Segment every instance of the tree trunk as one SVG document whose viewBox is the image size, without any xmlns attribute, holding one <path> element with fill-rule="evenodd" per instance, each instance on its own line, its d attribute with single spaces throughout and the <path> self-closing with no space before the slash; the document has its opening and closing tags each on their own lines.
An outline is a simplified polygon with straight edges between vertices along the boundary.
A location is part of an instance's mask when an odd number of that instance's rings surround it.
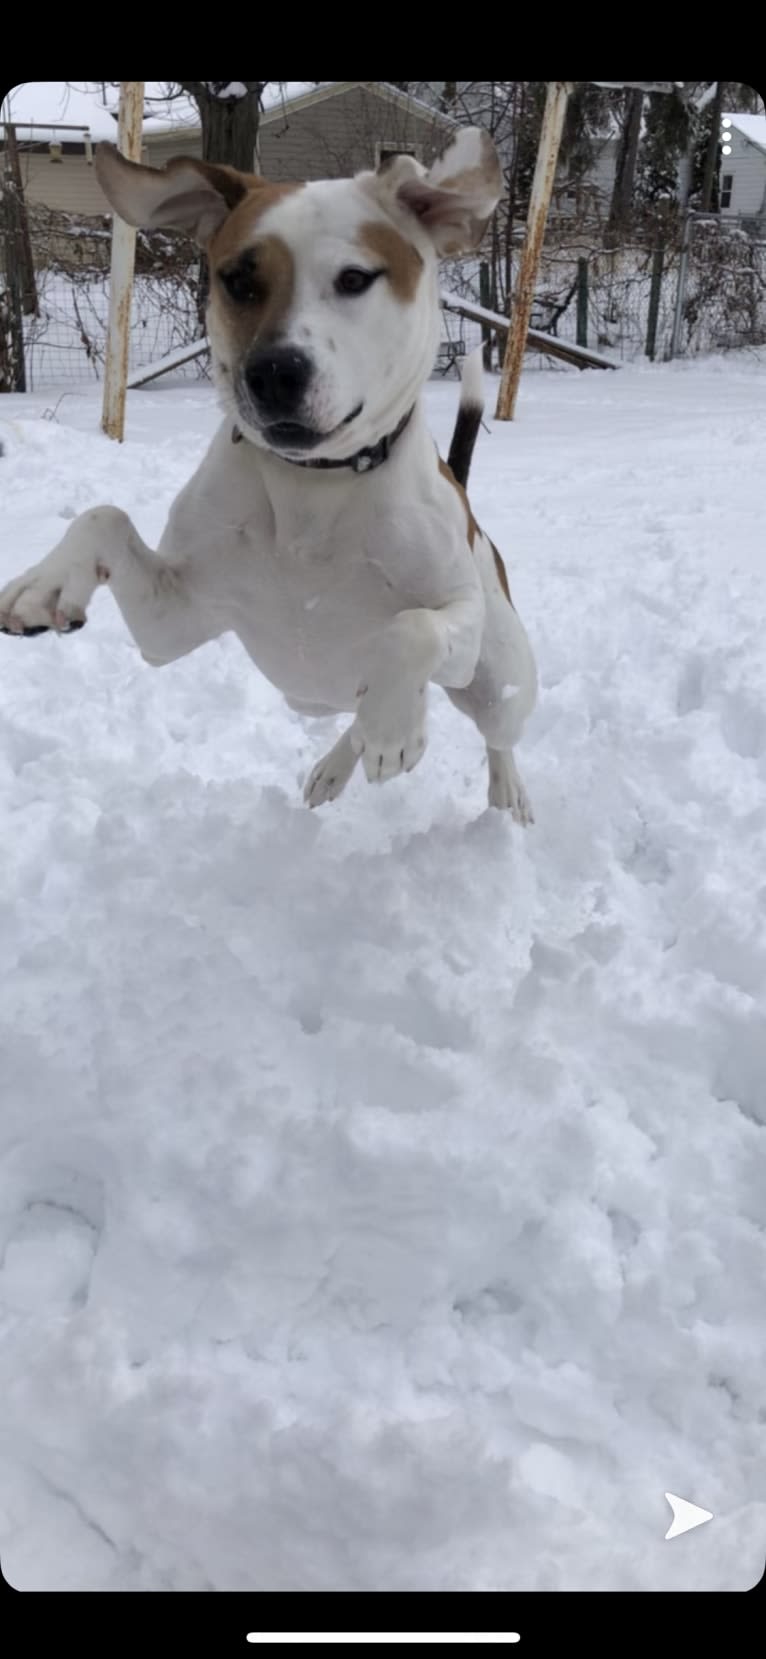
<svg viewBox="0 0 766 1659">
<path fill-rule="evenodd" d="M 247 173 L 255 171 L 255 154 L 260 118 L 260 99 L 266 83 L 239 82 L 246 89 L 244 94 L 236 97 L 225 97 L 216 92 L 216 88 L 224 89 L 226 83 L 205 83 L 197 81 L 178 83 L 192 97 L 198 108 L 202 131 L 202 159 L 208 162 L 229 165 Z"/>
<path fill-rule="evenodd" d="M 615 246 L 628 223 L 633 195 L 642 117 L 644 93 L 634 88 L 629 92 L 624 125 L 618 151 L 615 178 L 605 236 L 605 244 Z"/>
<path fill-rule="evenodd" d="M 706 150 L 700 206 L 703 212 L 711 211 L 720 138 L 721 118 L 725 89 L 724 82 L 719 79 L 712 108 L 711 126 Z"/>
<path fill-rule="evenodd" d="M 6 188 L 14 191 L 16 199 L 15 212 L 17 224 L 18 240 L 17 255 L 19 265 L 23 313 L 37 317 L 39 313 L 31 239 L 19 157 L 15 126 L 7 123 L 5 129 L 6 151 Z"/>
</svg>

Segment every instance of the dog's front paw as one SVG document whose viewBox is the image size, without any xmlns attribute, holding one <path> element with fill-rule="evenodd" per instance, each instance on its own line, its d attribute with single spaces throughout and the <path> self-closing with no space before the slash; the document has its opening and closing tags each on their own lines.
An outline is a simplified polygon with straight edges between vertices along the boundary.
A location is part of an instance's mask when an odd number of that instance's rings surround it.
<svg viewBox="0 0 766 1659">
<path fill-rule="evenodd" d="M 10 582 L 0 593 L 0 633 L 31 637 L 51 630 L 66 633 L 82 628 L 86 620 L 86 607 L 94 582 L 83 577 L 83 573 L 75 567 L 66 568 L 55 556 L 49 557 Z"/>
<path fill-rule="evenodd" d="M 367 779 L 371 782 L 384 782 L 402 773 L 412 771 L 424 754 L 427 742 L 425 732 L 410 735 L 404 739 L 398 736 L 389 744 L 382 744 L 379 739 L 371 744 L 367 739 L 362 754 L 363 765 Z"/>
<path fill-rule="evenodd" d="M 402 719 L 403 709 L 391 710 L 392 718 L 387 719 L 385 710 L 367 710 L 363 693 L 360 697 L 359 712 L 354 729 L 353 741 L 357 750 L 361 755 L 366 776 L 369 782 L 384 782 L 404 772 L 412 771 L 424 754 L 427 744 L 425 710 L 425 693 L 419 696 L 417 709 L 410 709 L 408 719 Z"/>
</svg>

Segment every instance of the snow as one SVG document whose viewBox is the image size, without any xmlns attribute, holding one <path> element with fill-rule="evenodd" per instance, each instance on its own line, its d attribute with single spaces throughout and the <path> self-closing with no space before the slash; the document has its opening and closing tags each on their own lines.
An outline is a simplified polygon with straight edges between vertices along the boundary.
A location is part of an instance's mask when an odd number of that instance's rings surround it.
<svg viewBox="0 0 766 1659">
<path fill-rule="evenodd" d="M 340 802 L 313 815 L 300 804 L 300 782 L 337 727 L 293 715 L 228 637 L 159 672 L 144 666 L 107 591 L 98 591 L 88 628 L 71 638 L 0 639 L 3 846 L 0 1167 L 0 1556 L 5 1577 L 22 1590 L 746 1589 L 761 1576 L 766 1548 L 763 1400 L 766 1254 L 766 878 L 766 687 L 762 464 L 766 419 L 766 362 L 747 355 L 604 374 L 525 373 L 516 422 L 480 435 L 471 483 L 473 508 L 502 550 L 540 661 L 541 701 L 518 755 L 538 821 L 526 835 L 486 807 L 481 743 L 443 696 L 434 694 L 429 752 L 412 776 L 376 789 L 357 776 Z M 45 395 L 2 399 L 0 578 L 44 554 L 76 513 L 101 500 L 127 507 L 150 542 L 218 421 L 208 389 L 159 387 L 129 395 L 127 443 L 113 447 L 98 433 L 99 396 L 72 393 L 51 421 Z M 667 1544 L 669 1490 L 714 1512 L 711 1524 Z M 458 398 L 454 382 L 427 388 L 435 436 L 447 445 Z"/>
<path fill-rule="evenodd" d="M 213 93 L 217 97 L 223 100 L 232 99 L 240 99 L 247 96 L 247 89 L 244 83 L 233 82 L 223 83 L 204 83 L 208 91 Z"/>
<path fill-rule="evenodd" d="M 171 372 L 198 358 L 206 357 L 209 351 L 209 346 L 205 337 L 181 346 L 130 374 L 128 378 L 128 386 L 140 386 Z"/>
<path fill-rule="evenodd" d="M 471 320 L 475 322 L 487 322 L 493 324 L 499 321 L 508 322 L 500 314 L 474 303 L 446 290 L 442 290 L 440 298 L 445 310 L 460 315 L 460 307 L 470 311 Z M 591 365 L 610 370 L 619 367 L 614 361 L 600 353 L 577 345 L 562 338 L 558 343 L 565 348 L 571 358 L 579 358 Z M 537 342 L 556 342 L 557 337 L 543 331 L 530 328 L 527 332 L 527 340 Z"/>
</svg>

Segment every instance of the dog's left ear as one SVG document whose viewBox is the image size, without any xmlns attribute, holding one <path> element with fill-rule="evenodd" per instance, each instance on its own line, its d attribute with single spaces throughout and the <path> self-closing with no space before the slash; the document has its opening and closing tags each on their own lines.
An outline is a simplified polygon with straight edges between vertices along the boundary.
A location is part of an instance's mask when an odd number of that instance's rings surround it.
<svg viewBox="0 0 766 1659">
<path fill-rule="evenodd" d="M 441 158 L 428 171 L 396 179 L 396 200 L 417 216 L 421 226 L 429 233 L 439 255 L 466 253 L 478 248 L 487 225 L 503 193 L 503 176 L 495 147 L 488 133 L 478 128 L 467 128 L 460 131 Z"/>
<path fill-rule="evenodd" d="M 128 161 L 112 144 L 102 143 L 96 148 L 95 172 L 110 204 L 129 225 L 146 228 L 164 227 L 184 231 L 205 245 L 229 213 L 243 198 L 249 189 L 262 183 L 260 179 L 224 165 L 212 165 L 187 157 L 174 158 L 161 170 Z"/>
</svg>

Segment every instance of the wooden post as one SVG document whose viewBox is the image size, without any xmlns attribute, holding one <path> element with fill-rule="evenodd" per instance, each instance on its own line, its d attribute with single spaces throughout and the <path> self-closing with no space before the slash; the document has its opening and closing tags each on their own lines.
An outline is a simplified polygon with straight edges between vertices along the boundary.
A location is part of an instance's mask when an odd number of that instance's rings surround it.
<svg viewBox="0 0 766 1659">
<path fill-rule="evenodd" d="M 655 250 L 653 255 L 646 344 L 645 353 L 650 360 L 654 361 L 656 346 L 656 336 L 662 280 L 664 259 L 664 249 L 660 246 Z"/>
<path fill-rule="evenodd" d="M 588 317 L 588 258 L 578 258 L 577 287 L 577 322 L 576 341 L 578 346 L 587 347 Z"/>
<path fill-rule="evenodd" d="M 107 349 L 102 418 L 102 428 L 107 435 L 119 442 L 123 440 L 130 329 L 130 315 L 135 257 L 135 229 L 127 225 L 115 212 L 113 216 Z M 144 83 L 121 83 L 120 92 L 118 136 L 118 148 L 128 160 L 140 162 L 144 95 Z"/>
<path fill-rule="evenodd" d="M 512 309 L 511 321 L 496 409 L 497 420 L 509 420 L 513 418 L 546 223 L 571 83 L 567 82 L 548 83 L 545 108 L 528 210 L 526 235 Z"/>
</svg>

